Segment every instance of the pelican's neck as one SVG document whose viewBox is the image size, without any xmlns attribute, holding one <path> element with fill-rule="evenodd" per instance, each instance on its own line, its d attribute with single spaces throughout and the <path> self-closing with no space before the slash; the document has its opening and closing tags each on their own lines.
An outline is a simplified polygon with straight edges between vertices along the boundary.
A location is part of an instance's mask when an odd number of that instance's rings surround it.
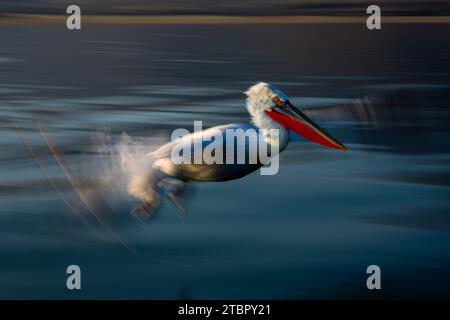
<svg viewBox="0 0 450 320">
<path fill-rule="evenodd" d="M 252 123 L 260 129 L 262 129 L 264 134 L 264 138 L 266 142 L 271 145 L 277 145 L 280 152 L 285 149 L 289 141 L 289 133 L 287 129 L 269 117 L 263 110 L 259 108 L 254 108 L 248 101 L 247 108 L 251 116 Z M 278 132 L 278 136 L 273 137 L 272 133 L 272 129 L 276 129 Z"/>
</svg>

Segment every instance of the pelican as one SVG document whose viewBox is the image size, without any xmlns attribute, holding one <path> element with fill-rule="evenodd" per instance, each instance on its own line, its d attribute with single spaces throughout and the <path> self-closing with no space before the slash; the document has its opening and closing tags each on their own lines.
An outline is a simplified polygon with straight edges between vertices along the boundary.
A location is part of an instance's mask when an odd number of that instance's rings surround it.
<svg viewBox="0 0 450 320">
<path fill-rule="evenodd" d="M 260 137 L 275 152 L 269 153 L 272 157 L 283 151 L 289 143 L 291 131 L 313 142 L 326 147 L 344 151 L 348 149 L 341 143 L 307 117 L 302 111 L 291 104 L 287 95 L 271 84 L 259 82 L 248 89 L 245 93 L 247 97 L 246 106 L 251 118 L 251 124 L 229 124 L 216 126 L 200 132 L 189 134 L 167 143 L 146 156 L 152 164 L 147 172 L 136 174 L 131 177 L 128 186 L 128 192 L 140 201 L 140 205 L 134 210 L 135 213 L 149 215 L 159 203 L 159 196 L 162 189 L 166 190 L 166 196 L 179 207 L 176 202 L 176 197 L 184 188 L 186 183 L 192 181 L 225 181 L 241 178 L 261 168 L 265 163 L 257 156 L 258 161 L 254 163 L 233 164 L 223 163 L 187 163 L 175 164 L 171 156 L 173 149 L 180 146 L 189 148 L 196 143 L 200 143 L 201 147 L 200 152 L 204 151 L 215 137 L 221 136 L 226 141 L 226 129 L 239 130 L 254 129 L 263 133 Z M 251 157 L 254 150 L 249 147 L 247 139 L 243 145 L 247 158 Z M 225 158 L 227 153 L 236 151 L 236 147 L 232 151 L 224 145 L 220 151 Z M 269 133 L 272 129 L 276 129 L 278 133 L 275 137 Z"/>
</svg>

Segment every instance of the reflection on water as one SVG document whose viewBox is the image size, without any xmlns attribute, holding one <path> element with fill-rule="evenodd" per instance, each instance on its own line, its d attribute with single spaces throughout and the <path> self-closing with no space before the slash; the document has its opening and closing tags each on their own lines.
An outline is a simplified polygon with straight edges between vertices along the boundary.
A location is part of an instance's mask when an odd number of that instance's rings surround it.
<svg viewBox="0 0 450 320">
<path fill-rule="evenodd" d="M 388 25 L 382 32 L 369 34 L 357 25 L 305 25 L 89 26 L 81 33 L 69 33 L 55 26 L 26 27 L 1 26 L 0 72 L 0 240 L 0 298 L 84 297 L 89 298 L 173 298 L 187 296 L 195 298 L 297 298 L 448 297 L 446 275 L 450 270 L 449 157 L 450 49 L 448 42 L 449 25 Z M 162 144 L 174 127 L 192 128 L 193 120 L 202 120 L 205 126 L 249 121 L 241 92 L 256 81 L 272 82 L 289 95 L 294 104 L 305 106 L 311 116 L 351 149 L 344 154 L 297 140 L 282 153 L 280 172 L 275 176 L 253 175 L 225 183 L 198 183 L 188 200 L 188 215 L 181 219 L 166 202 L 147 226 L 136 222 L 129 213 L 136 203 L 107 182 L 114 163 L 105 161 L 105 154 L 96 153 L 91 140 L 98 130 L 109 132 L 110 142 L 119 141 L 123 131 L 148 148 Z M 369 264 L 379 264 L 383 272 L 383 294 L 366 292 L 364 271 Z M 83 290 L 79 294 L 65 290 L 65 267 L 76 263 L 83 269 Z M 40 164 L 36 163 L 22 138 L 26 141 Z M 42 125 L 44 138 L 37 129 Z M 47 137 L 51 150 L 43 141 Z"/>
</svg>

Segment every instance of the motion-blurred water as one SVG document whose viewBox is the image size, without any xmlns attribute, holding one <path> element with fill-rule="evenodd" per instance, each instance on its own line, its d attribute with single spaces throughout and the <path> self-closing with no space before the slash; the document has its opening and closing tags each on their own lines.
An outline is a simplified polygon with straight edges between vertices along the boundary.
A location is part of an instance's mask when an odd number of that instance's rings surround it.
<svg viewBox="0 0 450 320">
<path fill-rule="evenodd" d="M 384 25 L 381 31 L 371 32 L 360 24 L 274 25 L 210 25 L 84 26 L 81 32 L 68 32 L 64 25 L 0 26 L 0 298 L 381 298 L 449 298 L 450 251 L 449 172 L 450 104 L 450 25 Z M 375 124 L 353 117 L 324 118 L 319 123 L 351 149 L 346 153 L 325 149 L 297 139 L 282 154 L 279 175 L 263 177 L 257 173 L 232 182 L 196 184 L 188 200 L 188 215 L 182 220 L 170 206 L 164 203 L 154 219 L 144 226 L 131 219 L 132 199 L 101 192 L 97 210 L 108 227 L 89 217 L 95 231 L 86 228 L 61 199 L 69 201 L 87 218 L 89 212 L 43 142 L 36 127 L 41 124 L 71 176 L 86 179 L 86 172 L 95 172 L 88 180 L 98 182 L 102 177 L 103 160 L 91 152 L 92 140 L 98 129 L 109 132 L 111 141 L 117 141 L 123 131 L 141 143 L 159 144 L 174 127 L 192 128 L 193 120 L 202 120 L 205 126 L 248 121 L 242 91 L 257 81 L 271 82 L 289 95 L 296 106 L 319 107 L 346 103 L 365 96 L 392 96 L 401 113 L 389 113 Z M 366 268 L 373 263 L 382 268 L 382 292 L 369 292 L 366 288 Z M 66 266 L 77 263 L 82 269 L 82 291 L 66 290 Z M 20 133 L 41 161 L 41 171 L 21 141 Z M 42 172 L 43 167 L 61 193 L 55 191 Z"/>
</svg>

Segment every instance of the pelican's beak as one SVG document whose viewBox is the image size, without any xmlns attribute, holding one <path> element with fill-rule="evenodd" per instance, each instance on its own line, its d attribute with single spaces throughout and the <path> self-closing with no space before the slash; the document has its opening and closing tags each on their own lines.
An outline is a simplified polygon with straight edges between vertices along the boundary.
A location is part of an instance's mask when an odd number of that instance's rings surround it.
<svg viewBox="0 0 450 320">
<path fill-rule="evenodd" d="M 348 150 L 345 146 L 335 139 L 323 129 L 316 124 L 297 108 L 288 101 L 281 103 L 270 110 L 265 111 L 268 116 L 283 126 L 305 138 L 311 141 L 326 147 L 342 150 Z"/>
</svg>

